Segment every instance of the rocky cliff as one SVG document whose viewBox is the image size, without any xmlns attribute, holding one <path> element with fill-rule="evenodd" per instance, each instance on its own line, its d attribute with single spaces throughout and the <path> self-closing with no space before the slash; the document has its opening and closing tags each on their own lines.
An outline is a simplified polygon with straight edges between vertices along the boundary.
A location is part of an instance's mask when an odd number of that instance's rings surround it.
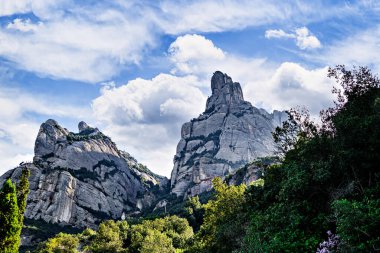
<svg viewBox="0 0 380 253">
<path fill-rule="evenodd" d="M 174 160 L 174 166 L 171 177 L 171 192 L 179 196 L 192 196 L 210 190 L 212 186 L 211 180 L 217 176 L 223 177 L 230 174 L 237 169 L 256 158 L 273 155 L 276 149 L 271 132 L 287 118 L 287 113 L 275 111 L 271 114 L 262 109 L 255 108 L 249 102 L 245 101 L 240 84 L 234 81 L 227 75 L 217 70 L 211 80 L 212 95 L 207 100 L 205 112 L 198 117 L 183 125 L 181 131 L 181 139 L 177 146 L 177 150 Z"/>
<path fill-rule="evenodd" d="M 119 219 L 128 214 L 137 213 L 146 206 L 150 205 L 155 199 L 155 193 L 165 190 L 168 180 L 151 172 L 127 153 L 119 150 L 113 142 L 96 128 L 92 128 L 83 122 L 78 123 L 79 133 L 73 133 L 62 127 L 55 120 L 47 120 L 40 128 L 35 144 L 35 155 L 32 163 L 25 163 L 3 175 L 0 179 L 0 186 L 9 177 L 17 181 L 23 168 L 27 168 L 31 170 L 30 183 L 30 192 L 28 199 L 25 217 L 31 219 L 41 219 L 47 222 L 71 225 L 78 227 L 94 227 L 100 221 L 108 218 Z"/>
</svg>

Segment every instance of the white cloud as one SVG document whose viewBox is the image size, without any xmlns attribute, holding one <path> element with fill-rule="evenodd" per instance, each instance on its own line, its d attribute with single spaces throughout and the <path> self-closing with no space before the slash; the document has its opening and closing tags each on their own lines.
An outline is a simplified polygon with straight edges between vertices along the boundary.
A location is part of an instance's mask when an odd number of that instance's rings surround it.
<svg viewBox="0 0 380 253">
<path fill-rule="evenodd" d="M 203 87 L 209 87 L 209 81 L 212 75 L 217 69 L 238 77 L 247 75 L 254 80 L 259 79 L 266 75 L 266 71 L 262 69 L 264 66 L 270 68 L 270 64 L 267 63 L 265 59 L 257 58 L 247 58 L 233 55 L 223 51 L 214 45 L 212 41 L 207 39 L 203 36 L 194 34 L 190 35 L 179 36 L 169 47 L 169 57 L 174 66 L 172 73 L 176 73 L 180 75 L 197 75 L 202 81 Z M 252 68 L 259 71 L 252 72 Z"/>
<path fill-rule="evenodd" d="M 41 25 L 42 27 L 42 22 L 36 23 L 38 24 L 33 24 L 30 19 L 22 19 L 16 18 L 18 19 L 15 19 L 5 27 L 8 29 L 12 29 L 17 30 L 23 32 L 37 31 L 37 30 Z"/>
<path fill-rule="evenodd" d="M 125 85 L 118 87 L 103 87 L 101 96 L 94 100 L 92 106 L 95 117 L 106 134 L 112 137 L 119 147 L 128 151 L 140 161 L 156 172 L 168 176 L 172 168 L 172 159 L 175 152 L 175 147 L 180 137 L 180 130 L 183 123 L 198 115 L 203 111 L 206 98 L 204 94 L 197 88 L 200 84 L 197 78 L 193 76 L 178 77 L 166 74 L 160 74 L 151 80 L 139 79 L 132 80 Z"/>
<path fill-rule="evenodd" d="M 81 6 L 73 5 L 71 1 L 50 1 L 41 0 L 33 1 L 31 11 L 44 21 L 35 23 L 29 20 L 15 19 L 7 25 L 7 29 L 0 29 L 0 56 L 16 64 L 18 68 L 37 73 L 41 75 L 56 78 L 65 78 L 88 82 L 97 82 L 107 80 L 127 66 L 133 64 L 138 64 L 142 58 L 146 49 L 154 45 L 155 41 L 155 32 L 150 26 L 151 21 L 134 11 L 132 6 L 128 9 L 117 9 L 99 4 L 91 6 Z"/>
<path fill-rule="evenodd" d="M 380 25 L 376 25 L 378 26 L 371 27 L 363 31 L 358 32 L 340 41 L 337 41 L 326 47 L 324 51 L 318 55 L 312 54 L 308 56 L 311 60 L 316 60 L 327 64 L 331 66 L 339 64 L 344 64 L 350 67 L 354 65 L 361 66 L 367 66 L 373 69 L 375 73 L 380 73 L 380 58 L 378 52 L 380 52 Z"/>
<path fill-rule="evenodd" d="M 178 37 L 170 46 L 168 52 L 169 52 L 170 60 L 175 64 L 175 68 L 172 71 L 172 73 L 179 72 L 185 73 L 187 74 L 198 73 L 205 70 L 206 65 L 210 65 L 210 62 L 216 62 L 223 61 L 226 57 L 225 53 L 220 49 L 214 46 L 213 42 L 200 35 L 192 34 L 194 35 L 186 35 Z"/>
<path fill-rule="evenodd" d="M 160 74 L 151 80 L 147 80 L 139 78 L 131 81 L 127 84 L 119 87 L 103 87 L 101 96 L 93 101 L 93 108 L 95 112 L 95 116 L 110 123 L 120 124 L 136 122 L 141 123 L 147 122 L 152 123 L 158 123 L 165 122 L 173 118 L 183 120 L 195 115 L 203 106 L 199 105 L 199 100 L 204 98 L 200 90 L 196 88 L 198 81 L 194 76 L 178 77 L 166 74 Z M 123 117 L 119 117 L 122 113 Z"/>
<path fill-rule="evenodd" d="M 160 35 L 167 34 L 179 35 L 191 32 L 218 32 L 243 29 L 247 27 L 300 22 L 306 24 L 312 21 L 325 19 L 338 14 L 342 16 L 352 13 L 354 8 L 345 8 L 338 4 L 328 8 L 318 1 L 312 3 L 267 1 L 245 0 L 239 2 L 228 0 L 217 1 L 213 0 L 196 0 L 189 2 L 184 1 L 176 2 L 165 0 L 155 3 L 148 1 L 122 1 L 116 0 L 105 2 L 62 0 L 2 0 L 0 16 L 21 13 L 31 13 L 44 23 L 42 27 L 26 20 L 21 21 L 17 19 L 11 22 L 8 27 L 13 29 L 0 30 L 0 56 L 16 64 L 18 68 L 37 73 L 43 76 L 71 79 L 88 82 L 100 82 L 108 80 L 130 65 L 139 64 L 148 50 L 155 46 Z M 313 48 L 318 47 L 318 40 L 312 35 L 297 38 L 297 44 L 301 48 Z M 16 31 L 29 31 L 24 34 Z M 319 10 L 324 9 L 323 15 Z"/>
<path fill-rule="evenodd" d="M 2 16 L 6 16 L 15 14 L 20 13 L 25 13 L 30 11 L 31 7 L 31 1 L 29 0 L 2 0 L 0 6 L 0 17 Z"/>
<path fill-rule="evenodd" d="M 275 30 L 267 30 L 265 33 L 265 37 L 269 39 L 275 38 L 278 39 L 284 38 L 287 39 L 295 39 L 296 43 L 296 44 L 299 48 L 303 50 L 308 49 L 313 49 L 322 47 L 321 43 L 320 42 L 316 36 L 312 35 L 307 27 L 303 27 L 296 29 L 294 33 L 287 33 L 282 30 L 283 29 Z"/>
<path fill-rule="evenodd" d="M 277 29 L 271 30 L 272 29 L 265 31 L 265 37 L 269 39 L 274 38 L 295 38 L 295 36 L 294 34 L 290 34 L 285 32 L 281 29 L 275 30 Z"/>
<path fill-rule="evenodd" d="M 247 27 L 258 26 L 272 24 L 307 23 L 318 20 L 322 20 L 331 17 L 351 15 L 357 10 L 351 6 L 340 4 L 331 4 L 328 6 L 321 1 L 308 1 L 307 3 L 300 1 L 283 1 L 269 0 L 265 1 L 255 0 L 243 0 L 239 1 L 229 0 L 210 0 L 178 1 L 164 0 L 159 3 L 160 12 L 156 18 L 155 22 L 167 33 L 176 35 L 180 34 L 198 32 L 220 32 L 230 30 L 241 30 Z"/>
<path fill-rule="evenodd" d="M 296 32 L 296 42 L 297 46 L 301 49 L 309 49 L 320 48 L 321 46 L 321 44 L 317 37 L 316 37 L 310 33 L 310 32 L 307 27 L 304 27 L 296 29 L 295 34 Z"/>
<path fill-rule="evenodd" d="M 293 8 L 280 8 L 289 5 L 272 1 L 241 1 L 237 3 L 234 1 L 203 1 L 199 0 L 197 1 L 180 3 L 171 1 L 163 1 L 160 6 L 162 11 L 165 15 L 161 17 L 160 24 L 169 34 L 176 34 L 193 31 L 202 32 L 215 32 L 233 29 L 242 29 L 251 25 L 260 25 L 270 23 L 274 21 L 284 20 L 290 16 L 293 12 Z"/>
<path fill-rule="evenodd" d="M 268 110 L 285 110 L 299 106 L 304 106 L 309 109 L 311 113 L 315 116 L 319 115 L 320 110 L 332 105 L 333 97 L 331 92 L 333 85 L 332 81 L 327 78 L 327 67 L 309 70 L 296 63 L 285 62 L 273 71 L 268 79 L 261 80 L 257 82 L 249 82 L 244 87 L 244 91 L 247 97 L 253 99 L 259 105 L 261 105 Z"/>
</svg>

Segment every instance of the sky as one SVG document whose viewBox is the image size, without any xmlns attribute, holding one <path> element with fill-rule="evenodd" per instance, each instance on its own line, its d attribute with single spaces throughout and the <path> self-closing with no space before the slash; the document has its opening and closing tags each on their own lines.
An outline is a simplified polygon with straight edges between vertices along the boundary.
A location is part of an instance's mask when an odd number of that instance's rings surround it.
<svg viewBox="0 0 380 253">
<path fill-rule="evenodd" d="M 169 0 L 110 0 L 106 1 L 92 0 L 0 0 L 0 175 L 22 162 L 32 160 L 34 144 L 41 123 L 52 117 L 72 132 L 77 132 L 77 123 L 83 120 L 93 127 L 97 127 L 116 142 L 118 148 L 128 152 L 156 173 L 169 177 L 182 124 L 204 112 L 206 99 L 210 94 L 210 78 L 217 69 L 225 73 L 241 84 L 245 100 L 250 101 L 254 106 L 268 110 L 284 110 L 297 106 L 306 106 L 313 116 L 333 103 L 331 92 L 334 83 L 326 77 L 328 68 L 342 63 L 348 67 L 357 66 L 367 66 L 375 73 L 380 73 L 380 0 L 348 1 L 310 1 L 242 0 L 238 1 L 216 0 L 181 1 Z"/>
</svg>

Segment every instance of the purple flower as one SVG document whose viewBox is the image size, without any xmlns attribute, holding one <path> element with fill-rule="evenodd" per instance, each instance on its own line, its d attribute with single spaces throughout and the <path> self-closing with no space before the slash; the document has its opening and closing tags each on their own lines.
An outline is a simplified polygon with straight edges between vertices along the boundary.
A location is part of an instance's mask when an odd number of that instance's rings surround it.
<svg viewBox="0 0 380 253">
<path fill-rule="evenodd" d="M 328 237 L 327 241 L 325 241 L 319 244 L 319 246 L 316 252 L 317 253 L 330 253 L 337 252 L 340 243 L 340 239 L 339 235 L 337 235 L 333 234 L 330 230 L 328 231 L 327 232 Z"/>
</svg>

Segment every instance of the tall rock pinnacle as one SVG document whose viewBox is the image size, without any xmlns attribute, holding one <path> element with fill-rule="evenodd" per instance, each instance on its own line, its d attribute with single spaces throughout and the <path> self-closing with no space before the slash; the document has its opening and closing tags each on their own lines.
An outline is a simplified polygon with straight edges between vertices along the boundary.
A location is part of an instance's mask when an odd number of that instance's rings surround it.
<svg viewBox="0 0 380 253">
<path fill-rule="evenodd" d="M 283 112 L 275 111 L 271 114 L 262 109 L 257 109 L 244 99 L 240 84 L 232 81 L 231 77 L 216 70 L 211 80 L 212 95 L 208 98 L 205 112 L 197 118 L 193 119 L 182 126 L 181 136 L 174 159 L 174 166 L 171 177 L 171 192 L 179 196 L 193 196 L 209 190 L 213 187 L 211 181 L 215 176 L 224 177 L 248 162 L 260 157 L 274 155 L 275 147 L 271 132 L 288 116 Z"/>
<path fill-rule="evenodd" d="M 217 109 L 219 110 L 221 109 L 225 111 L 229 108 L 233 106 L 237 106 L 244 101 L 242 90 L 240 84 L 232 81 L 231 77 L 219 71 L 216 71 L 213 76 L 211 80 L 211 85 L 212 95 L 208 98 L 206 106 L 206 111 L 212 108 L 221 107 Z"/>
</svg>

